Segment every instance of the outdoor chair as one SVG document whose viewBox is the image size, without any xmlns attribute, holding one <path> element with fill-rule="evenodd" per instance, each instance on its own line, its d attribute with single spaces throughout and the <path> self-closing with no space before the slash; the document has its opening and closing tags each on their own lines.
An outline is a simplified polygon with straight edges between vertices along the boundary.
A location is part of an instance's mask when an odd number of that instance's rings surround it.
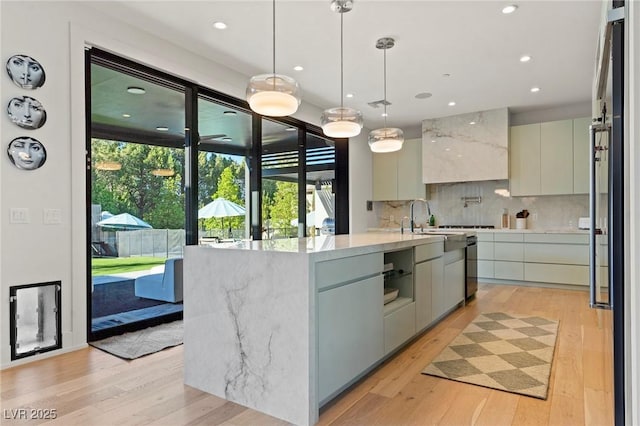
<svg viewBox="0 0 640 426">
<path fill-rule="evenodd" d="M 173 258 L 165 260 L 165 266 L 164 273 L 151 274 L 142 276 L 135 279 L 135 296 L 174 303 L 183 301 L 183 258 Z"/>
</svg>

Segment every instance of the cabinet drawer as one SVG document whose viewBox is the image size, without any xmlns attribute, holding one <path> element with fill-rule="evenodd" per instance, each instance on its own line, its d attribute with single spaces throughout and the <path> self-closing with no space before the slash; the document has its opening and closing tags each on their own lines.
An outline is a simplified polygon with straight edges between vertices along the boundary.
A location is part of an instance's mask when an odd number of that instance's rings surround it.
<svg viewBox="0 0 640 426">
<path fill-rule="evenodd" d="M 494 241 L 494 233 L 490 232 L 477 232 L 477 241 Z"/>
<path fill-rule="evenodd" d="M 477 258 L 480 260 L 494 260 L 494 244 L 496 243 L 490 242 L 477 242 Z"/>
<path fill-rule="evenodd" d="M 589 265 L 589 245 L 555 244 L 525 244 L 524 258 L 525 262 L 550 263 L 558 264 L 581 265 Z"/>
<path fill-rule="evenodd" d="M 415 333 L 415 302 L 413 302 L 400 309 L 384 317 L 384 351 L 385 355 L 389 353 L 411 338 Z"/>
<path fill-rule="evenodd" d="M 383 252 L 349 257 L 322 262 L 317 263 L 315 273 L 317 289 L 319 290 L 333 285 L 358 279 L 358 278 L 370 276 L 382 272 L 383 268 Z"/>
<path fill-rule="evenodd" d="M 416 263 L 424 261 L 442 256 L 444 249 L 444 241 L 439 241 L 433 243 L 416 246 L 414 255 Z"/>
<path fill-rule="evenodd" d="M 494 261 L 490 260 L 477 260 L 477 272 L 478 278 L 494 278 Z"/>
<path fill-rule="evenodd" d="M 565 284 L 582 285 L 587 286 L 589 283 L 589 266 L 569 265 L 541 264 L 525 264 L 524 277 L 526 281 L 532 281 Z"/>
<path fill-rule="evenodd" d="M 494 260 L 514 261 L 522 262 L 524 258 L 524 247 L 522 243 L 512 243 L 494 242 Z"/>
<path fill-rule="evenodd" d="M 503 232 L 501 233 L 495 233 L 494 240 L 494 241 L 498 242 L 522 242 L 524 241 L 524 237 L 522 233 Z"/>
<path fill-rule="evenodd" d="M 528 243 L 547 243 L 570 244 L 582 244 L 589 245 L 589 235 L 587 234 L 576 233 L 566 234 L 561 233 L 547 234 L 543 234 L 532 233 L 524 235 L 524 241 Z"/>
<path fill-rule="evenodd" d="M 522 281 L 524 278 L 524 264 L 521 262 L 495 261 L 494 264 L 494 277 L 497 279 L 517 280 Z"/>
</svg>

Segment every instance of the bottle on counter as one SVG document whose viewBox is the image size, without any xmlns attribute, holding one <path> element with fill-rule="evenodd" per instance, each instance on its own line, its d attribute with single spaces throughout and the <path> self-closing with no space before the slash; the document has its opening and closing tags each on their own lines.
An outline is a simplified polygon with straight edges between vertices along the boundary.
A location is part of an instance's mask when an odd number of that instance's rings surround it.
<svg viewBox="0 0 640 426">
<path fill-rule="evenodd" d="M 510 216 L 507 208 L 504 208 L 503 211 L 501 218 L 501 228 L 505 229 L 509 229 L 510 227 Z"/>
<path fill-rule="evenodd" d="M 435 217 L 432 213 L 429 219 L 429 226 L 435 226 Z"/>
</svg>

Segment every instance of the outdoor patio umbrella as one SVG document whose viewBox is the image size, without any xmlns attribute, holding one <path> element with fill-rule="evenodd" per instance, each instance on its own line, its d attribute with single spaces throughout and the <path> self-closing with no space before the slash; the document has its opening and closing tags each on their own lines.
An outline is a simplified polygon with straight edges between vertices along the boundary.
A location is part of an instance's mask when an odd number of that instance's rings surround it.
<svg viewBox="0 0 640 426">
<path fill-rule="evenodd" d="M 222 227 L 224 230 L 224 218 L 227 217 L 240 216 L 245 215 L 245 208 L 237 204 L 222 197 L 219 197 L 198 210 L 198 219 L 204 219 L 213 217 L 218 218 L 222 218 Z"/>
<path fill-rule="evenodd" d="M 153 228 L 148 223 L 139 218 L 128 213 L 123 213 L 121 214 L 115 215 L 105 219 L 98 222 L 97 221 L 97 225 L 105 229 L 122 230 L 129 230 L 144 229 Z"/>
</svg>

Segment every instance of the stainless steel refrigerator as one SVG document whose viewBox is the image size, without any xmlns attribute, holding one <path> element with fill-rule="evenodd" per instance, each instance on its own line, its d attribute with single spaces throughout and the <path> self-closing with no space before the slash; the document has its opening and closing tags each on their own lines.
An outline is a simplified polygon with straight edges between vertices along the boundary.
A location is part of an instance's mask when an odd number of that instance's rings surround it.
<svg viewBox="0 0 640 426">
<path fill-rule="evenodd" d="M 591 145 L 590 168 L 591 172 L 590 203 L 590 303 L 592 308 L 612 310 L 614 401 L 615 425 L 625 425 L 625 332 L 624 328 L 625 238 L 625 195 L 628 190 L 625 186 L 624 112 L 625 100 L 625 5 L 625 1 L 605 1 L 603 5 L 603 16 L 598 44 L 593 96 L 593 118 L 591 128 Z"/>
</svg>

